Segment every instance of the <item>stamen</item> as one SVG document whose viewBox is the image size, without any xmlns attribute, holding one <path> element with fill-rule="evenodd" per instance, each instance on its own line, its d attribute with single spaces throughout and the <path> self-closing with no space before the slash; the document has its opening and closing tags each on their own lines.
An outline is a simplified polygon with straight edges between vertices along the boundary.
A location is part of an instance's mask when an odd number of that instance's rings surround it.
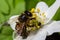
<svg viewBox="0 0 60 40">
<path fill-rule="evenodd" d="M 45 14 L 43 13 L 40 15 L 45 16 Z"/>
<path fill-rule="evenodd" d="M 40 27 L 41 26 L 37 26 L 38 30 Z"/>
<path fill-rule="evenodd" d="M 35 9 L 33 7 L 31 10 L 31 13 L 34 13 L 35 11 Z"/>
<path fill-rule="evenodd" d="M 37 10 L 38 14 L 40 11 L 40 9 L 38 7 Z"/>
<path fill-rule="evenodd" d="M 34 12 L 32 18 L 36 18 L 37 14 L 36 16 L 36 12 L 35 14 Z"/>
<path fill-rule="evenodd" d="M 33 26 L 31 30 L 33 30 L 33 31 L 37 29 L 34 27 Z"/>
<path fill-rule="evenodd" d="M 43 25 L 44 25 L 45 20 L 43 18 L 41 21 L 42 26 Z"/>
</svg>

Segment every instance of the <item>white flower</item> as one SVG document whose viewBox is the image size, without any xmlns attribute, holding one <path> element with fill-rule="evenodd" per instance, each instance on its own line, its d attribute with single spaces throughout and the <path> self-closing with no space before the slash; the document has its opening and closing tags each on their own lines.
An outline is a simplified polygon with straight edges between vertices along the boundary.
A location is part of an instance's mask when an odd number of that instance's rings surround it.
<svg viewBox="0 0 60 40">
<path fill-rule="evenodd" d="M 36 7 L 36 9 L 39 8 L 40 10 L 39 14 L 36 15 L 40 16 L 41 13 L 42 15 L 43 11 L 46 16 L 46 20 L 45 18 L 46 21 L 44 21 L 44 26 L 39 30 L 38 31 L 34 36 L 33 34 L 28 36 L 27 39 L 23 39 L 26 40 L 45 40 L 47 38 L 45 37 L 51 35 L 56 32 L 60 32 L 60 21 L 53 21 L 51 20 L 52 18 L 55 14 L 60 5 L 60 3 L 59 5 L 60 1 L 56 0 L 54 4 L 49 7 L 48 7 L 46 3 L 42 2 L 39 2 Z M 17 20 L 19 15 L 15 16 L 13 16 L 9 19 L 8 23 L 10 24 L 12 29 L 15 30 L 16 22 L 19 20 Z M 23 40 L 19 35 L 15 38 L 13 39 L 15 40 Z M 41 18 L 42 18 L 42 17 L 41 16 Z"/>
</svg>

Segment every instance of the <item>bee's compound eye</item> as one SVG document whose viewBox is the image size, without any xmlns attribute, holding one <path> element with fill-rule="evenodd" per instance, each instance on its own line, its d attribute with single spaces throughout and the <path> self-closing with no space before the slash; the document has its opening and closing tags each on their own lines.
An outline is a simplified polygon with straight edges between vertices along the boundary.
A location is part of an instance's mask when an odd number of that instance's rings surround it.
<svg viewBox="0 0 60 40">
<path fill-rule="evenodd" d="M 25 13 L 26 15 L 31 17 L 32 15 L 32 13 L 28 11 L 25 11 Z"/>
<path fill-rule="evenodd" d="M 25 14 L 21 14 L 23 15 L 19 16 L 18 20 L 21 22 L 22 21 L 23 22 L 27 21 L 28 18 L 27 17 Z"/>
</svg>

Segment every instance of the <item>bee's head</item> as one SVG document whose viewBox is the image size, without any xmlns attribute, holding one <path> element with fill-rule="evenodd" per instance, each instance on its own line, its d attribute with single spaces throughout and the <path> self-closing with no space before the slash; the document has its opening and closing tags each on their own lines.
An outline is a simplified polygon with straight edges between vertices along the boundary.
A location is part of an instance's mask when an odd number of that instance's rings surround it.
<svg viewBox="0 0 60 40">
<path fill-rule="evenodd" d="M 29 17 L 32 17 L 32 13 L 28 11 L 23 12 Z"/>
<path fill-rule="evenodd" d="M 25 11 L 24 13 L 19 16 L 18 20 L 21 22 L 25 22 L 30 18 L 28 17 L 32 17 L 32 13 L 28 11 Z"/>
</svg>

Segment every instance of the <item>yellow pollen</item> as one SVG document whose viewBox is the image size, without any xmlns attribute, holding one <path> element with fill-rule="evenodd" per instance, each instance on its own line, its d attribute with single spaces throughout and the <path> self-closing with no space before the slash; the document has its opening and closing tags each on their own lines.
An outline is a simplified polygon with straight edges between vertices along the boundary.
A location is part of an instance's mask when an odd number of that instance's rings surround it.
<svg viewBox="0 0 60 40">
<path fill-rule="evenodd" d="M 40 9 L 38 7 L 37 10 L 38 14 L 40 11 Z"/>
<path fill-rule="evenodd" d="M 32 29 L 29 27 L 26 28 L 28 31 Z"/>
<path fill-rule="evenodd" d="M 41 26 L 37 26 L 38 30 L 40 27 Z"/>
<path fill-rule="evenodd" d="M 32 17 L 34 18 L 37 17 L 37 16 L 34 12 Z"/>
<path fill-rule="evenodd" d="M 40 14 L 43 16 L 44 16 L 44 13 Z"/>
<path fill-rule="evenodd" d="M 45 13 L 42 13 L 41 16 L 46 17 Z"/>
<path fill-rule="evenodd" d="M 33 30 L 33 31 L 37 29 L 34 27 L 33 26 L 31 30 Z"/>
<path fill-rule="evenodd" d="M 42 20 L 41 22 L 42 26 L 44 24 L 44 20 Z"/>
<path fill-rule="evenodd" d="M 31 10 L 31 13 L 34 13 L 35 9 L 33 7 Z"/>
</svg>

